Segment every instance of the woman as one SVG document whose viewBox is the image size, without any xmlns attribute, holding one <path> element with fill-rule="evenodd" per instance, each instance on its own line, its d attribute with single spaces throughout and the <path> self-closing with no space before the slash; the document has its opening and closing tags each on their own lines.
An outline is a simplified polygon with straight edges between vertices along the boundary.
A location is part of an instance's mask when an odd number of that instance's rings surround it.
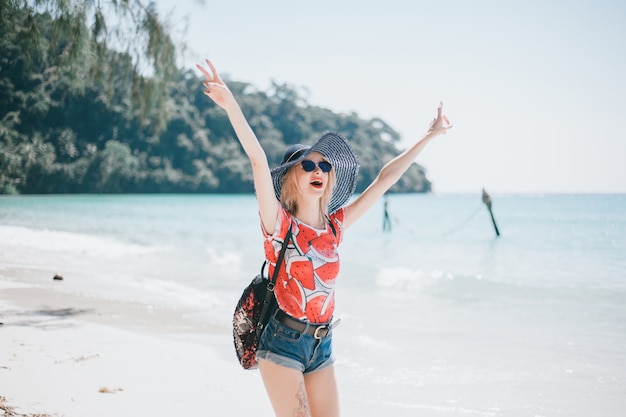
<svg viewBox="0 0 626 417">
<path fill-rule="evenodd" d="M 212 63 L 207 59 L 207 68 L 197 65 L 206 79 L 204 93 L 226 111 L 238 138 L 251 162 L 262 230 L 265 240 L 264 246 L 271 276 L 287 232 L 291 231 L 291 238 L 279 271 L 275 292 L 279 307 L 262 333 L 257 352 L 258 366 L 267 392 L 277 417 L 326 417 L 339 416 L 338 392 L 334 372 L 331 342 L 332 338 L 334 302 L 334 285 L 339 269 L 337 249 L 345 231 L 364 215 L 403 174 L 428 142 L 451 127 L 439 106 L 437 116 L 421 139 L 384 166 L 377 177 L 364 192 L 345 206 L 355 188 L 359 162 L 346 140 L 336 133 L 326 132 L 314 146 L 294 145 L 288 149 L 280 166 L 270 170 L 265 153 L 232 94 L 220 77 Z"/>
</svg>

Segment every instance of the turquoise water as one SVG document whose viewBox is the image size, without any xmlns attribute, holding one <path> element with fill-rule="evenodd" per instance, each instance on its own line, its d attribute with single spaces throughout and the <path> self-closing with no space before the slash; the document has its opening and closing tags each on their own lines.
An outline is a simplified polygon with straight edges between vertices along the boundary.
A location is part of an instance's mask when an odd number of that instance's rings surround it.
<svg viewBox="0 0 626 417">
<path fill-rule="evenodd" d="M 493 195 L 493 211 L 502 235 L 496 238 L 489 214 L 478 195 L 390 195 L 388 204 L 393 223 L 392 233 L 382 233 L 382 202 L 347 233 L 341 248 L 342 269 L 337 288 L 337 315 L 344 319 L 335 336 L 338 373 L 346 410 L 372 416 L 391 412 L 395 415 L 576 416 L 621 416 L 626 407 L 626 195 Z M 63 272 L 67 289 L 81 294 L 193 309 L 193 320 L 210 322 L 222 331 L 209 342 L 223 351 L 225 360 L 234 360 L 228 332 L 231 311 L 241 290 L 259 269 L 263 255 L 255 197 L 251 196 L 155 195 L 112 196 L 34 196 L 0 197 L 0 275 L 7 280 L 13 268 L 31 268 L 48 274 Z"/>
</svg>

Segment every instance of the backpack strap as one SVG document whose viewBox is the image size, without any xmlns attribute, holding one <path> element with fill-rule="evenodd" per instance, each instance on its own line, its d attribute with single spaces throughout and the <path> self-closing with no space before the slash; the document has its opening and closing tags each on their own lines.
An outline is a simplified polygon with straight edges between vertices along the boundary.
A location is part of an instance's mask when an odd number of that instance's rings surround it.
<svg viewBox="0 0 626 417">
<path fill-rule="evenodd" d="M 276 301 L 274 291 L 280 267 L 283 261 L 285 253 L 292 235 L 291 232 L 292 226 L 291 224 L 283 241 L 280 253 L 277 260 L 275 269 L 270 280 L 268 280 L 266 297 L 265 297 L 257 325 L 256 330 L 258 338 L 260 336 L 266 323 L 264 319 L 270 311 L 270 308 L 275 308 Z M 267 261 L 266 260 L 261 269 L 261 273 Z"/>
<path fill-rule="evenodd" d="M 274 291 L 275 284 L 277 280 L 278 272 L 284 258 L 285 253 L 292 235 L 291 233 L 292 225 L 290 224 L 288 231 L 283 241 L 280 253 L 277 260 L 275 269 L 271 279 L 268 284 L 267 289 L 272 292 Z"/>
</svg>

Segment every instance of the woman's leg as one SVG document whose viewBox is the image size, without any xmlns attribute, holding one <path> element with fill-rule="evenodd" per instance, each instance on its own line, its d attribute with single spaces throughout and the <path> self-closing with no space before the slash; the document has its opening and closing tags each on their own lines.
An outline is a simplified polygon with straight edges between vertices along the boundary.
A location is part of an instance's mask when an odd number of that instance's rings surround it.
<svg viewBox="0 0 626 417">
<path fill-rule="evenodd" d="M 298 370 L 278 365 L 266 360 L 258 359 L 258 366 L 268 395 L 275 413 L 276 417 L 312 417 L 309 406 L 307 394 L 308 388 L 305 388 L 305 380 L 302 372 Z"/>
<path fill-rule="evenodd" d="M 318 371 L 315 371 L 309 374 L 304 375 L 304 381 L 309 402 L 312 417 L 339 417 L 340 413 L 338 390 L 334 372 L 334 366 L 331 365 Z"/>
</svg>

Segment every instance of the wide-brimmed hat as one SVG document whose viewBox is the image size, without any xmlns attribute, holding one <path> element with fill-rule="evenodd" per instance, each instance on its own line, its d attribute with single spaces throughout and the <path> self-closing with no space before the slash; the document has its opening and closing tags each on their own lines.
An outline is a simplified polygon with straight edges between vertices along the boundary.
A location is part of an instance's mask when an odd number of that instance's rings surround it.
<svg viewBox="0 0 626 417">
<path fill-rule="evenodd" d="M 328 210 L 329 213 L 333 213 L 345 204 L 353 193 L 356 187 L 359 165 L 358 158 L 345 138 L 339 134 L 334 132 L 326 132 L 314 145 L 310 146 L 299 144 L 292 145 L 287 150 L 280 165 L 272 169 L 271 173 L 276 197 L 280 200 L 281 193 L 284 177 L 289 168 L 299 163 L 313 152 L 318 152 L 324 156 L 331 164 L 335 171 L 336 180 Z"/>
</svg>

